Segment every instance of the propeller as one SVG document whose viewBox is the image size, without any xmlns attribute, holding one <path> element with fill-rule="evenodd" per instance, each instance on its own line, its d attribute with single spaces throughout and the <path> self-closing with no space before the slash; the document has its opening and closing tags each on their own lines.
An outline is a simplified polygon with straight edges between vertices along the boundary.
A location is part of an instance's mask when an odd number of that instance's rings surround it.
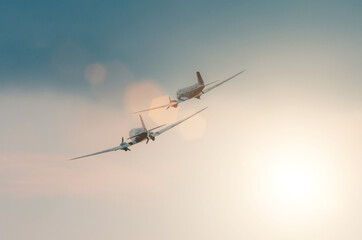
<svg viewBox="0 0 362 240">
<path fill-rule="evenodd" d="M 128 144 L 125 142 L 124 141 L 124 137 L 122 137 L 122 141 L 120 145 L 120 146 L 124 148 L 120 149 L 126 151 L 130 151 L 132 150 L 127 147 L 123 147 L 123 146 Z"/>
<path fill-rule="evenodd" d="M 166 125 L 167 124 L 163 124 L 163 125 L 158 126 L 149 130 L 145 129 L 146 131 L 136 135 L 132 136 L 127 139 L 130 139 L 135 138 L 144 134 L 145 133 L 147 134 L 145 138 L 146 140 L 146 144 L 148 143 L 150 139 L 153 141 L 155 140 L 155 137 L 151 135 L 150 136 L 151 131 L 157 129 Z"/>
<path fill-rule="evenodd" d="M 169 104 L 171 105 L 167 106 L 166 110 L 167 109 L 169 109 L 171 107 L 177 108 L 178 106 L 178 104 L 176 100 L 171 99 L 170 95 L 169 97 Z"/>
</svg>

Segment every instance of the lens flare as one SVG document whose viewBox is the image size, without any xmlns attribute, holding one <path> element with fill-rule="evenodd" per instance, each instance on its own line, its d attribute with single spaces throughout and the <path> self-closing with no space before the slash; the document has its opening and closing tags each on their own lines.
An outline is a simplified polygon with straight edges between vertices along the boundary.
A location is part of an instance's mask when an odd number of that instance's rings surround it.
<svg viewBox="0 0 362 240">
<path fill-rule="evenodd" d="M 87 67 L 85 70 L 85 77 L 89 83 L 93 86 L 103 83 L 105 80 L 107 73 L 106 69 L 102 64 L 96 63 L 97 64 L 92 64 L 88 66 Z"/>
<path fill-rule="evenodd" d="M 169 103 L 169 95 L 165 95 L 165 91 L 157 84 L 153 81 L 149 80 L 145 80 L 131 85 L 127 90 L 125 100 L 128 111 L 131 112 L 152 108 L 164 105 Z M 141 113 L 142 116 L 148 116 L 158 125 L 171 123 L 177 120 L 179 110 L 172 107 L 168 109 L 163 108 L 146 112 Z"/>
<path fill-rule="evenodd" d="M 176 121 L 178 116 L 179 108 L 175 108 L 171 107 L 168 109 L 164 108 L 150 111 L 148 112 L 148 116 L 159 125 L 169 123 L 175 122 Z M 169 101 L 168 95 L 164 95 L 164 96 L 157 97 L 152 99 L 149 107 L 152 108 L 164 105 L 168 103 Z"/>
<path fill-rule="evenodd" d="M 129 112 L 133 112 L 149 108 L 150 106 L 151 100 L 160 96 L 165 95 L 165 94 L 162 88 L 152 80 L 144 80 L 139 82 L 133 83 L 127 88 L 125 96 L 125 100 L 126 106 Z"/>
</svg>

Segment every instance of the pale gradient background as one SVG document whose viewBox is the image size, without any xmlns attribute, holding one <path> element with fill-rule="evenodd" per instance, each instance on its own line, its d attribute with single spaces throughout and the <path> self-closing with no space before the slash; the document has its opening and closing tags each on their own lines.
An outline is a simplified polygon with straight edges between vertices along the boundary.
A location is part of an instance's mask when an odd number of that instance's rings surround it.
<svg viewBox="0 0 362 240">
<path fill-rule="evenodd" d="M 358 1 L 151 1 L 126 2 L 122 1 L 5 1 L 0 6 L 0 239 L 233 239 L 305 239 L 362 240 L 362 79 L 362 3 Z M 167 102 L 167 94 L 173 96 L 177 89 L 196 82 L 195 71 L 201 71 L 206 82 L 225 78 L 243 69 L 248 70 L 241 76 L 207 94 L 201 101 L 193 100 L 185 103 L 178 109 L 162 110 L 143 115 L 148 126 L 174 121 L 208 105 L 207 111 L 159 137 L 154 143 L 134 145 L 131 152 L 115 152 L 77 161 L 67 159 L 118 145 L 130 128 L 139 126 L 138 118 L 128 112 Z"/>
</svg>

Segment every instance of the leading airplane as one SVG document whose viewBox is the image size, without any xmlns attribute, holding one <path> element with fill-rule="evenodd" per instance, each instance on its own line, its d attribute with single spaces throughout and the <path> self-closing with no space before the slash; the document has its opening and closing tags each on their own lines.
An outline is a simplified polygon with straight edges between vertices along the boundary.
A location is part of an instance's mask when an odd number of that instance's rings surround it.
<svg viewBox="0 0 362 240">
<path fill-rule="evenodd" d="M 120 145 L 116 147 L 105 150 L 98 152 L 82 156 L 70 159 L 71 160 L 73 160 L 87 157 L 113 151 L 122 150 L 126 151 L 130 151 L 129 147 L 136 144 L 146 140 L 146 145 L 150 139 L 154 141 L 156 136 L 158 136 L 161 134 L 185 121 L 199 113 L 205 110 L 208 107 L 205 107 L 197 112 L 181 120 L 163 128 L 156 132 L 152 132 L 152 131 L 161 127 L 165 126 L 166 125 L 161 125 L 156 127 L 149 130 L 148 131 L 141 116 L 139 114 L 142 127 L 140 128 L 131 129 L 129 133 L 129 138 L 126 140 L 131 139 L 131 141 L 129 142 L 124 142 L 124 138 L 122 136 L 122 141 Z"/>
<path fill-rule="evenodd" d="M 171 107 L 176 108 L 177 108 L 179 104 L 186 101 L 194 98 L 199 99 L 203 95 L 215 88 L 223 84 L 244 72 L 245 70 L 242 71 L 230 77 L 225 80 L 219 82 L 219 80 L 206 84 L 205 84 L 200 72 L 196 72 L 198 82 L 195 84 L 188 87 L 183 88 L 177 91 L 176 95 L 177 99 L 175 100 L 171 99 L 171 97 L 169 97 L 169 103 L 164 105 L 139 111 L 132 113 L 139 113 L 157 109 L 165 108 L 167 109 Z M 211 85 L 213 85 L 207 88 L 204 87 Z"/>
</svg>

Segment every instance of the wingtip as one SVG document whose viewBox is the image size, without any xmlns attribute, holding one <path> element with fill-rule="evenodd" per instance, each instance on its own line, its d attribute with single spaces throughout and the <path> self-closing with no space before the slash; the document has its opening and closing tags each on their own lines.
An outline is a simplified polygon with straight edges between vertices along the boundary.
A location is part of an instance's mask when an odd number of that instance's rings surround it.
<svg viewBox="0 0 362 240">
<path fill-rule="evenodd" d="M 139 114 L 145 111 L 146 110 L 142 110 L 142 111 L 133 112 L 129 112 L 129 114 L 133 115 L 134 114 Z"/>
<path fill-rule="evenodd" d="M 71 161 L 79 159 L 85 156 L 81 156 L 79 157 L 75 157 L 67 160 L 70 161 Z"/>
<path fill-rule="evenodd" d="M 134 112 L 130 112 L 130 114 L 140 114 L 144 112 L 149 111 L 149 109 L 144 109 L 146 110 L 142 110 Z"/>
<path fill-rule="evenodd" d="M 79 159 L 85 157 L 83 156 L 79 157 L 77 157 L 69 159 L 67 160 L 70 161 L 71 161 Z"/>
<path fill-rule="evenodd" d="M 199 113 L 207 109 L 209 107 L 207 106 L 197 112 L 198 113 Z"/>
</svg>

